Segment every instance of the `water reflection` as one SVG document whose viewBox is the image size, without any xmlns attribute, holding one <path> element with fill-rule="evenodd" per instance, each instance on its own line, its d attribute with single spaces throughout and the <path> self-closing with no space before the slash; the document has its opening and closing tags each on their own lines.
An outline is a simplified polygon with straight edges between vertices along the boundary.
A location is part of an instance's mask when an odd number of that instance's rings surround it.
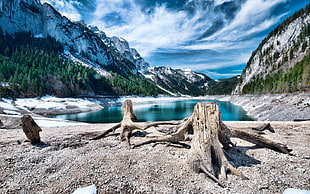
<svg viewBox="0 0 310 194">
<path fill-rule="evenodd" d="M 193 109 L 197 102 L 201 102 L 202 100 L 183 100 L 178 101 L 162 102 L 158 102 L 151 104 L 145 105 L 134 105 L 134 112 L 140 121 L 152 121 L 175 120 L 180 120 L 191 115 L 193 111 Z M 119 122 L 122 118 L 121 107 L 109 107 L 96 112 L 74 114 L 60 115 L 56 116 L 56 118 L 94 123 L 108 123 Z M 236 106 L 229 102 L 216 101 L 219 105 L 221 113 L 222 120 L 227 121 L 240 121 L 253 120 L 251 117 L 247 116 L 245 111 L 240 107 Z M 209 100 L 203 100 L 204 102 Z"/>
</svg>

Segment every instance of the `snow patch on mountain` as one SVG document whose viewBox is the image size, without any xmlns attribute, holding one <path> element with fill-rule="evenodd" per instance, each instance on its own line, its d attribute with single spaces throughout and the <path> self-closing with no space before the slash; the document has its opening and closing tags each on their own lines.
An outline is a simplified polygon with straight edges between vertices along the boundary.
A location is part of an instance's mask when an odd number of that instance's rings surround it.
<svg viewBox="0 0 310 194">
<path fill-rule="evenodd" d="M 97 27 L 88 26 L 82 21 L 72 21 L 58 12 L 49 3 L 40 4 L 40 0 L 16 0 L 14 1 L 6 0 L 1 1 L 0 12 L 1 12 L 0 23 L 5 24 L 1 26 L 4 33 L 12 34 L 16 32 L 26 31 L 30 31 L 35 37 L 40 38 L 51 36 L 64 45 L 73 56 L 84 63 L 88 63 L 97 70 L 104 69 L 108 66 L 114 66 L 121 69 L 123 71 L 133 71 L 135 72 L 147 69 L 149 65 L 140 55 L 135 49 L 131 48 L 126 40 L 116 37 L 107 37 L 104 32 L 100 31 Z M 126 65 L 125 69 L 121 65 L 124 58 L 129 60 L 133 65 Z"/>
<path fill-rule="evenodd" d="M 150 79 L 154 82 L 159 86 L 164 89 L 170 93 L 180 95 L 203 95 L 206 90 L 207 83 L 212 80 L 212 79 L 203 74 L 198 73 L 193 71 L 189 69 L 174 69 L 170 67 L 151 67 L 142 73 L 144 76 Z"/>
</svg>

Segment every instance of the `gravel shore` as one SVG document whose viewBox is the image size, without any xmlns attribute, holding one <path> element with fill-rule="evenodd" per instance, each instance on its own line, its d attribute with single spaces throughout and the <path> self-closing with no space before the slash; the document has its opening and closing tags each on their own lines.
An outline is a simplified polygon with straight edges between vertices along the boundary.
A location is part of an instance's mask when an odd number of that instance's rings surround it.
<svg viewBox="0 0 310 194">
<path fill-rule="evenodd" d="M 119 142 L 118 136 L 109 136 L 99 140 L 91 141 L 85 136 L 85 132 L 102 132 L 115 124 L 93 124 L 43 128 L 41 135 L 43 144 L 33 145 L 24 141 L 25 137 L 21 129 L 1 129 L 0 144 L 0 193 L 71 193 L 77 188 L 95 184 L 99 193 L 230 193 L 281 193 L 287 188 L 310 190 L 310 148 L 309 144 L 310 136 L 310 122 L 270 122 L 276 133 L 267 132 L 265 136 L 275 141 L 287 144 L 293 151 L 294 156 L 283 154 L 264 148 L 259 148 L 250 143 L 237 139 L 232 139 L 237 146 L 231 149 L 227 153 L 230 162 L 246 175 L 250 180 L 243 180 L 233 175 L 229 175 L 226 183 L 226 188 L 222 188 L 203 174 L 194 173 L 186 163 L 188 149 L 180 148 L 167 144 L 147 145 L 134 149 L 130 149 L 125 142 Z M 225 122 L 229 127 L 248 128 L 259 126 L 263 122 Z M 142 137 L 132 137 L 132 143 L 141 141 Z M 150 133 L 155 130 L 150 129 Z"/>
<path fill-rule="evenodd" d="M 265 148 L 259 148 L 248 142 L 238 139 L 232 139 L 237 146 L 227 151 L 227 156 L 231 164 L 236 167 L 247 176 L 250 180 L 243 180 L 233 175 L 229 175 L 224 189 L 203 174 L 199 174 L 192 171 L 187 164 L 187 149 L 167 144 L 150 144 L 131 150 L 126 143 L 119 141 L 118 136 L 110 135 L 102 139 L 90 141 L 86 133 L 94 135 L 110 128 L 115 124 L 82 124 L 75 122 L 63 122 L 58 120 L 39 118 L 34 119 L 44 131 L 41 132 L 42 144 L 33 145 L 27 142 L 24 134 L 20 126 L 20 116 L 0 115 L 0 119 L 3 123 L 0 138 L 0 193 L 71 193 L 77 188 L 95 184 L 99 193 L 222 193 L 226 194 L 236 193 L 240 194 L 257 193 L 281 193 L 288 188 L 310 190 L 310 121 L 298 122 L 291 122 L 297 119 L 308 119 L 310 112 L 310 98 L 308 93 L 291 95 L 239 96 L 221 96 L 211 97 L 217 100 L 230 101 L 241 106 L 252 116 L 265 121 L 233 122 L 225 122 L 230 128 L 250 128 L 259 126 L 269 120 L 276 133 L 267 132 L 264 136 L 277 142 L 283 143 L 293 150 L 291 155 L 282 154 Z M 142 137 L 132 137 L 132 143 L 142 141 Z M 155 133 L 157 128 L 148 129 L 149 136 Z"/>
<path fill-rule="evenodd" d="M 207 98 L 214 99 L 222 101 L 229 101 L 237 105 L 242 107 L 248 114 L 250 116 L 257 119 L 259 121 L 283 121 L 306 120 L 310 120 L 310 93 L 299 93 L 295 94 L 281 94 L 259 95 L 254 95 L 232 96 L 211 96 Z"/>
</svg>

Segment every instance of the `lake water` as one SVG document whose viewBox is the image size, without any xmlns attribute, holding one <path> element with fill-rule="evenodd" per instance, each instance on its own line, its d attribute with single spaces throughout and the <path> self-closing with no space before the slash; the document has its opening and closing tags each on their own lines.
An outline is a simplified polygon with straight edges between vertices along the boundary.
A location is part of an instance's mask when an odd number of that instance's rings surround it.
<svg viewBox="0 0 310 194">
<path fill-rule="evenodd" d="M 197 102 L 201 102 L 202 101 L 206 102 L 211 100 L 176 100 L 174 101 L 157 101 L 150 104 L 134 104 L 133 107 L 135 115 L 138 117 L 138 121 L 161 121 L 176 120 L 180 120 L 191 115 L 193 111 L 193 109 Z M 69 120 L 79 121 L 91 123 L 113 123 L 118 122 L 122 120 L 122 114 L 120 105 L 115 107 L 108 107 L 96 112 L 60 115 L 54 116 L 57 118 Z M 240 107 L 233 104 L 229 102 L 215 101 L 219 104 L 221 115 L 223 121 L 250 121 L 254 119 L 246 115 L 246 112 Z"/>
</svg>

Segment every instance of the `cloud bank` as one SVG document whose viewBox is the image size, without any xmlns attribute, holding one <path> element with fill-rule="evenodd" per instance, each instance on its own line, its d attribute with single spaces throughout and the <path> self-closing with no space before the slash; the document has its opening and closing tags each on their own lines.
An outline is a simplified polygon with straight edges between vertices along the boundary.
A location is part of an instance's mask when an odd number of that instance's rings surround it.
<svg viewBox="0 0 310 194">
<path fill-rule="evenodd" d="M 135 47 L 140 53 L 147 60 L 154 66 L 164 65 L 176 68 L 190 68 L 197 71 L 205 73 L 214 78 L 229 77 L 240 74 L 252 52 L 258 45 L 261 40 L 278 24 L 291 14 L 307 4 L 307 0 L 187 0 L 98 0 L 94 1 L 88 0 L 47 0 L 58 9 L 58 10 L 71 19 L 76 20 L 84 19 L 87 23 L 97 26 L 109 36 L 116 36 L 123 37 L 130 43 L 131 47 Z M 87 11 L 83 11 L 82 6 L 90 7 Z"/>
<path fill-rule="evenodd" d="M 82 18 L 81 14 L 80 14 L 76 8 L 76 7 L 81 5 L 78 1 L 72 0 L 67 1 L 59 0 L 41 0 L 41 3 L 48 3 L 52 5 L 54 7 L 60 12 L 64 15 L 72 20 L 77 21 L 81 20 Z"/>
</svg>

